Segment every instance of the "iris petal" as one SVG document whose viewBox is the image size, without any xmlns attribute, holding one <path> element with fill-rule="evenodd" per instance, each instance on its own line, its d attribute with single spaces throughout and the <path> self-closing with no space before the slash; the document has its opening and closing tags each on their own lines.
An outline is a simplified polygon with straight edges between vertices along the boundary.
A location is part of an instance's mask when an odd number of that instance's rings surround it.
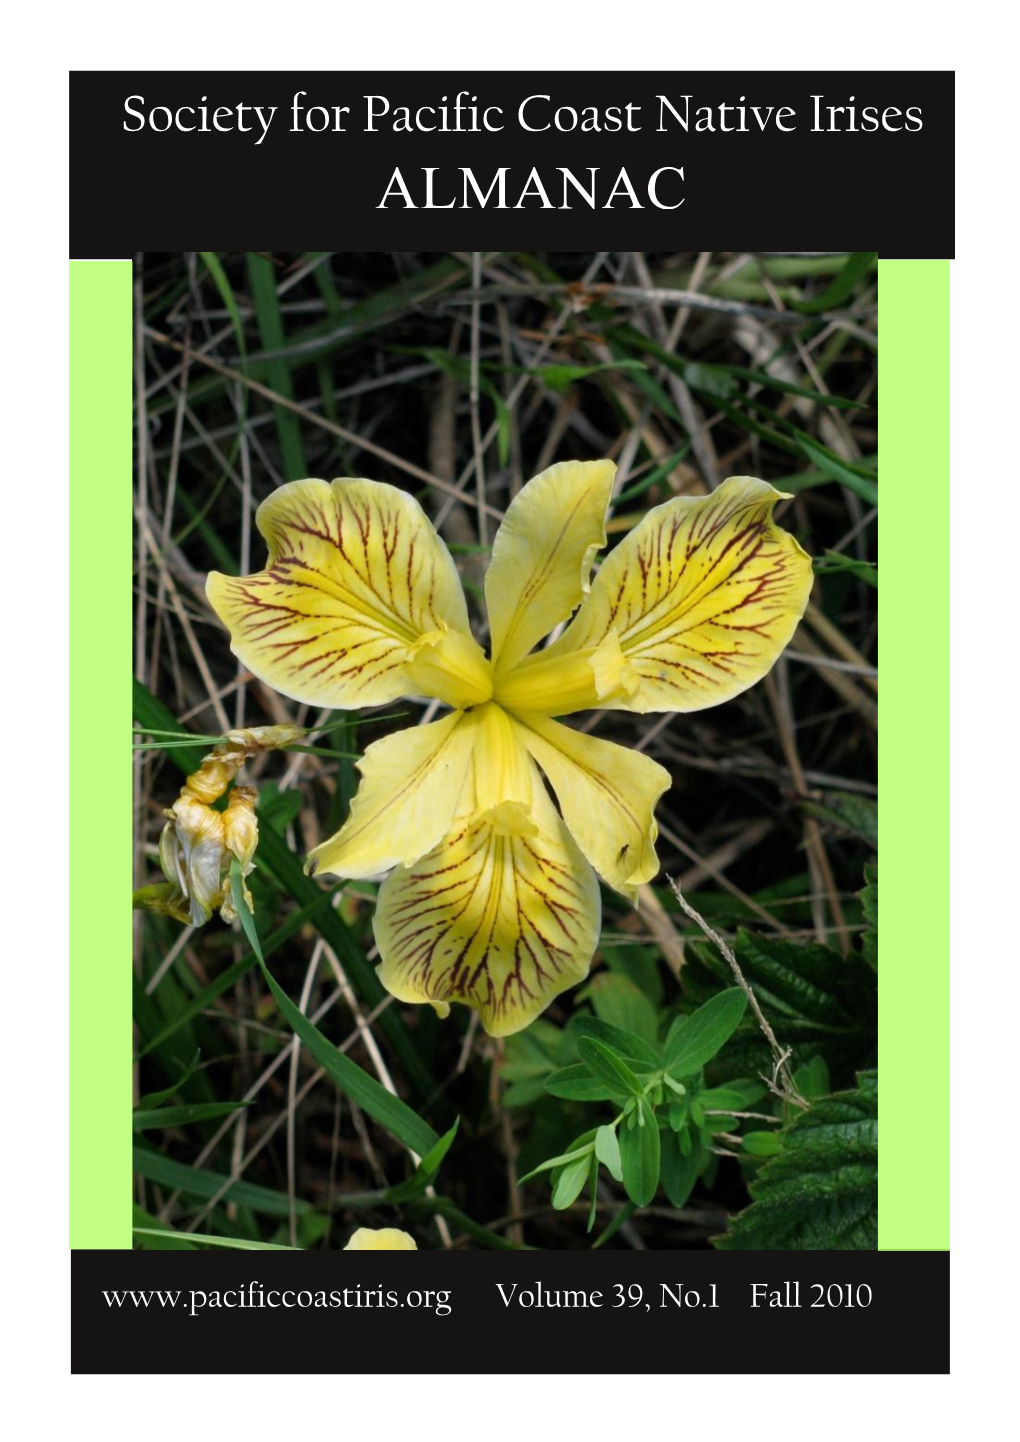
<svg viewBox="0 0 1020 1442">
<path fill-rule="evenodd" d="M 563 636 L 540 655 L 546 668 L 577 652 L 592 653 L 612 630 L 617 633 L 633 689 L 592 704 L 638 712 L 699 710 L 732 698 L 761 679 L 771 668 L 790 639 L 804 611 L 812 583 L 811 561 L 795 539 L 773 523 L 772 512 L 782 494 L 763 481 L 739 476 L 726 481 L 709 497 L 677 498 L 653 509 L 604 562 L 581 609 Z M 548 714 L 563 714 L 574 707 L 547 705 Z"/>
<path fill-rule="evenodd" d="M 396 732 L 370 745 L 357 765 L 362 777 L 348 820 L 339 832 L 310 852 L 306 869 L 353 878 L 375 876 L 399 863 L 410 865 L 426 853 L 449 831 L 464 784 L 470 772 L 474 727 L 460 711 L 438 721 Z"/>
<path fill-rule="evenodd" d="M 332 481 L 309 479 L 283 485 L 259 509 L 255 520 L 270 549 L 266 569 L 248 577 L 209 574 L 206 591 L 213 609 L 230 632 L 232 650 L 254 674 L 281 693 L 304 703 L 344 708 L 381 704 L 424 689 L 412 666 L 423 650 L 433 652 L 428 692 L 455 706 L 473 704 L 491 693 L 485 656 L 471 637 L 463 592 L 450 554 L 415 499 L 396 487 L 361 479 Z M 455 647 L 442 644 L 451 631 L 459 637 Z M 454 651 L 450 667 L 441 664 L 446 650 Z"/>
<path fill-rule="evenodd" d="M 658 800 L 671 784 L 670 774 L 645 754 L 574 730 L 540 714 L 524 714 L 514 719 L 522 741 L 550 782 L 559 801 L 564 821 L 589 862 L 608 884 L 635 902 L 638 886 L 654 878 L 660 866 L 653 846 L 659 831 L 653 813 Z"/>
<path fill-rule="evenodd" d="M 559 993 L 581 981 L 587 973 L 600 931 L 600 898 L 596 879 L 535 774 L 532 780 L 532 815 L 538 835 L 501 835 L 491 822 L 480 817 L 474 786 L 467 787 L 452 831 L 436 848 L 409 869 L 398 868 L 380 889 L 374 925 L 382 962 L 377 972 L 383 984 L 399 1001 L 434 1004 L 442 1015 L 453 1001 L 476 1009 L 489 1035 L 509 1035 L 526 1027 Z"/>
<path fill-rule="evenodd" d="M 492 659 L 497 675 L 505 674 L 557 625 L 568 618 L 587 593 L 593 559 L 606 540 L 605 519 L 616 468 L 611 461 L 567 462 L 553 466 L 532 479 L 513 500 L 495 538 L 491 560 L 484 583 L 491 633 Z"/>
</svg>

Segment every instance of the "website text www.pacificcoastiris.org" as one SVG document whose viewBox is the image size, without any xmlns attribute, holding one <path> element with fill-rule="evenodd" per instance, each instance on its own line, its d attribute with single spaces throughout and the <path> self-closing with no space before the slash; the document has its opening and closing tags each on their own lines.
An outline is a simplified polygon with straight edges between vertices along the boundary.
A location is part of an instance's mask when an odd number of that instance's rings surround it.
<svg viewBox="0 0 1020 1442">
<path fill-rule="evenodd" d="M 300 1309 L 304 1310 L 408 1308 L 435 1312 L 436 1316 L 448 1316 L 452 1311 L 450 1290 L 410 1289 L 403 1294 L 380 1287 L 351 1287 L 327 1290 L 322 1289 L 266 1288 L 261 1282 L 254 1280 L 244 1287 L 221 1289 L 158 1290 L 154 1289 L 103 1290 L 103 1296 L 109 1309 L 164 1310 L 183 1310 L 193 1317 L 204 1311 L 247 1309 Z"/>
</svg>

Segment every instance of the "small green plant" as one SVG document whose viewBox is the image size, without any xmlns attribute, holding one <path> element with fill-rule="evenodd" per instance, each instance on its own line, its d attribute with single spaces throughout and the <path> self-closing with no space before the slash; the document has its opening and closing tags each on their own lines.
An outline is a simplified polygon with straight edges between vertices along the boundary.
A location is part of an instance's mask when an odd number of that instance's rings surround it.
<svg viewBox="0 0 1020 1442">
<path fill-rule="evenodd" d="M 587 1230 L 593 1229 L 597 1212 L 599 1167 L 604 1167 L 636 1207 L 649 1205 L 661 1184 L 673 1207 L 685 1204 L 698 1177 L 711 1161 L 714 1135 L 730 1131 L 747 1104 L 746 1094 L 735 1087 L 705 1088 L 703 1071 L 740 1025 L 748 1001 L 744 992 L 735 986 L 718 994 L 691 1014 L 675 1018 L 660 1049 L 633 1033 L 592 1016 L 578 1016 L 572 1021 L 580 1062 L 553 1072 L 545 1081 L 545 1091 L 560 1099 L 613 1104 L 616 1116 L 579 1136 L 564 1154 L 547 1159 L 524 1178 L 550 1171 L 553 1207 L 559 1211 L 572 1205 L 588 1184 L 591 1201 Z"/>
</svg>

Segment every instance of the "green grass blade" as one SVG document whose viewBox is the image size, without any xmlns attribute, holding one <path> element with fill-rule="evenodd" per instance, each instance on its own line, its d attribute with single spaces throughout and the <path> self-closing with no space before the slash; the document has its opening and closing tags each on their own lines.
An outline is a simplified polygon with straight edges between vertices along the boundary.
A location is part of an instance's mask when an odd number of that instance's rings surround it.
<svg viewBox="0 0 1020 1442">
<path fill-rule="evenodd" d="M 228 1115 L 250 1105 L 250 1102 L 216 1102 L 135 1110 L 132 1115 L 132 1129 L 136 1132 L 187 1125 Z"/>
<path fill-rule="evenodd" d="M 231 868 L 231 883 L 234 902 L 247 937 L 258 958 L 264 978 L 278 1006 L 289 1024 L 318 1063 L 324 1068 L 340 1089 L 408 1148 L 422 1156 L 440 1146 L 440 1137 L 415 1112 L 372 1078 L 366 1072 L 331 1043 L 291 1000 L 271 975 L 262 956 L 254 921 L 244 900 L 239 862 L 235 858 Z"/>
<path fill-rule="evenodd" d="M 199 1233 L 187 1233 L 189 1243 L 249 1251 L 278 1250 L 302 1250 L 282 1245 L 266 1243 L 237 1238 L 225 1238 Z M 172 1238 L 176 1244 L 181 1240 L 181 1234 L 158 1227 L 140 1227 L 136 1226 L 132 1229 L 134 1235 L 151 1238 Z"/>
<path fill-rule="evenodd" d="M 241 1179 L 233 1180 L 224 1175 L 182 1164 L 140 1145 L 133 1149 L 133 1169 L 137 1175 L 160 1186 L 179 1190 L 203 1200 L 209 1200 L 218 1195 L 225 1186 L 221 1201 L 236 1203 L 267 1215 L 285 1218 L 289 1216 L 289 1199 L 286 1194 Z M 304 1215 L 314 1210 L 307 1201 L 295 1199 L 296 1214 Z"/>
<path fill-rule="evenodd" d="M 274 270 L 270 261 L 261 255 L 248 253 L 248 267 L 262 347 L 270 352 L 282 349 L 285 343 L 285 334 L 277 294 Z M 298 418 L 290 411 L 281 406 L 275 406 L 274 413 L 281 449 L 286 480 L 301 479 L 309 474 Z M 290 366 L 285 357 L 274 357 L 267 361 L 268 383 L 271 389 L 290 400 L 295 398 Z"/>
</svg>

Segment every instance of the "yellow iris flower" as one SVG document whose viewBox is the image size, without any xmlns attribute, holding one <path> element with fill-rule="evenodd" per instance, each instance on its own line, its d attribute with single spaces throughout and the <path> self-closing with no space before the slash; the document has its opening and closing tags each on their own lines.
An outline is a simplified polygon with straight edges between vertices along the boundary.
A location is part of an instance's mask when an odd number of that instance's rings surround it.
<svg viewBox="0 0 1020 1442">
<path fill-rule="evenodd" d="M 393 734 L 369 746 L 358 765 L 362 779 L 345 826 L 311 853 L 307 868 L 351 879 L 391 873 L 381 886 L 374 923 L 383 985 L 402 1002 L 432 1003 L 444 1016 L 454 1000 L 476 1009 L 490 1035 L 514 1034 L 587 973 L 601 927 L 597 875 L 630 900 L 657 874 L 655 805 L 670 783 L 669 772 L 646 755 L 572 729 L 553 718 L 592 708 L 646 712 L 699 710 L 737 695 L 765 675 L 793 634 L 810 593 L 812 563 L 795 539 L 775 525 L 771 513 L 781 494 L 759 479 L 732 477 L 707 497 L 678 497 L 650 510 L 590 579 L 594 558 L 604 543 L 615 465 L 603 462 L 557 464 L 533 479 L 513 500 L 495 538 L 485 583 L 490 636 L 489 658 L 471 634 L 465 600 L 453 559 L 416 500 L 398 488 L 361 479 L 303 480 L 281 486 L 259 509 L 256 522 L 270 549 L 266 569 L 249 577 L 210 574 L 206 591 L 242 663 L 273 688 L 303 703 L 339 708 L 381 705 L 404 695 L 433 696 L 453 709 L 439 720 Z M 558 640 L 538 651 L 538 642 L 574 615 Z"/>
<path fill-rule="evenodd" d="M 374 1229 L 366 1228 L 359 1228 L 352 1235 L 344 1250 L 417 1250 L 417 1244 L 409 1234 L 399 1229 L 391 1228 Z"/>
</svg>

